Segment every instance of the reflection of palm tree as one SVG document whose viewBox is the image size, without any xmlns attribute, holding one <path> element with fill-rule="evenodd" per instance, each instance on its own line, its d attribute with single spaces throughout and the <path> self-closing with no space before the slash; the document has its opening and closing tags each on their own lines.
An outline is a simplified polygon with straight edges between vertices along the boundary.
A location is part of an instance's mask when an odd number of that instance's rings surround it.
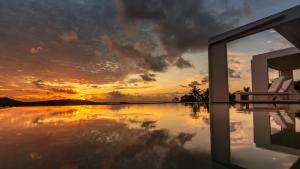
<svg viewBox="0 0 300 169">
<path fill-rule="evenodd" d="M 198 103 L 188 103 L 190 104 L 185 104 L 185 105 L 190 107 L 192 112 L 190 115 L 193 119 L 197 119 L 201 116 L 199 115 L 200 109 L 200 104 Z"/>
<path fill-rule="evenodd" d="M 197 119 L 199 118 L 200 106 L 200 104 L 194 103 L 192 106 L 192 116 L 191 114 L 192 118 Z"/>
</svg>

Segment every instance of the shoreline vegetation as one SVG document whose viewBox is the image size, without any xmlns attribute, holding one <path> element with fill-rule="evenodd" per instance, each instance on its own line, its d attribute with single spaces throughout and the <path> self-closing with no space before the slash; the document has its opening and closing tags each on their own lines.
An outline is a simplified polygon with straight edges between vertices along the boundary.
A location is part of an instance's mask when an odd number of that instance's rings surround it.
<svg viewBox="0 0 300 169">
<path fill-rule="evenodd" d="M 64 99 L 60 100 L 35 101 L 30 102 L 20 101 L 11 98 L 5 97 L 0 97 L 0 107 L 19 107 L 40 106 L 60 106 L 93 105 L 124 105 L 129 104 L 127 105 L 134 104 L 160 104 L 181 103 L 187 104 L 202 103 L 208 103 L 209 101 L 209 89 L 201 90 L 199 86 L 200 86 L 199 82 L 195 81 L 193 81 L 187 86 L 189 89 L 189 93 L 186 94 L 180 97 L 181 98 L 176 97 L 174 98 L 170 101 L 154 101 L 148 102 L 144 101 L 138 102 L 123 102 L 125 101 L 117 102 L 100 102 L 85 100 Z M 300 91 L 300 81 L 296 81 L 294 84 L 294 88 L 299 91 Z M 229 92 L 230 103 L 234 103 L 235 102 L 235 98 L 234 94 L 230 93 Z M 251 90 L 250 87 L 245 87 L 244 86 L 243 91 L 248 92 Z"/>
<path fill-rule="evenodd" d="M 21 101 L 16 100 L 8 97 L 0 97 L 0 107 L 19 107 L 40 106 L 66 106 L 87 105 L 111 105 L 142 104 L 158 104 L 179 103 L 191 104 L 196 103 L 206 103 L 210 100 L 208 100 L 208 96 L 209 94 L 208 89 L 202 91 L 199 87 L 200 85 L 197 81 L 193 81 L 187 86 L 190 88 L 190 92 L 187 94 L 183 95 L 180 99 L 176 97 L 173 100 L 169 101 L 156 101 L 148 102 L 144 101 L 138 102 L 100 102 L 85 100 L 66 99 L 58 100 L 36 101 L 29 102 Z"/>
<path fill-rule="evenodd" d="M 15 100 L 7 97 L 4 97 L 0 98 L 0 107 L 17 107 L 44 106 L 74 106 L 79 105 L 77 106 L 83 105 L 87 105 L 85 106 L 92 105 L 124 105 L 129 104 L 127 105 L 134 104 L 162 104 L 175 103 L 179 103 L 181 102 L 167 101 L 163 101 L 143 102 L 99 102 L 84 100 L 77 100 L 69 99 L 55 100 L 39 101 L 27 102 Z"/>
</svg>

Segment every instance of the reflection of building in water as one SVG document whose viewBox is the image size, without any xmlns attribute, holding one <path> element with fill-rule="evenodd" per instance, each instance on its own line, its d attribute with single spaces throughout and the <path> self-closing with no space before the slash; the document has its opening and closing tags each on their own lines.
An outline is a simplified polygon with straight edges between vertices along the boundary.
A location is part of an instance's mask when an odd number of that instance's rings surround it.
<svg viewBox="0 0 300 169">
<path fill-rule="evenodd" d="M 211 136 L 211 152 L 214 168 L 219 169 L 223 169 L 230 168 L 239 169 L 244 168 L 232 163 L 231 158 L 230 136 L 230 125 L 229 110 L 230 106 L 227 104 L 211 104 L 210 107 L 210 114 Z"/>
<path fill-rule="evenodd" d="M 295 120 L 296 116 L 295 114 L 300 109 L 290 109 L 299 106 L 297 105 L 285 105 L 285 109 L 280 109 L 282 110 L 276 109 L 272 110 L 268 109 L 253 109 L 254 129 L 254 141 L 257 147 L 266 149 L 285 153 L 300 156 L 300 133 L 296 131 L 296 124 Z M 273 120 L 280 128 L 278 132 L 272 133 L 271 120 Z M 290 168 L 300 168 L 300 159 Z"/>
<path fill-rule="evenodd" d="M 273 105 L 264 105 L 261 104 L 257 105 L 250 105 L 248 110 L 253 112 L 253 122 L 254 138 L 254 142 L 257 148 L 269 150 L 292 155 L 300 156 L 300 132 L 296 132 L 296 119 L 297 117 L 295 113 L 300 109 L 299 105 L 277 105 L 277 108 Z M 229 110 L 230 106 L 227 104 L 210 104 L 211 126 L 211 146 L 212 158 L 216 167 L 225 168 L 243 168 L 239 165 L 249 164 L 250 163 L 239 164 L 237 165 L 232 159 L 232 153 L 230 127 L 230 115 Z M 277 132 L 272 133 L 271 121 L 272 122 L 279 126 Z M 292 165 L 292 168 L 300 168 L 300 161 L 296 159 Z M 262 164 L 262 166 L 267 167 Z"/>
<path fill-rule="evenodd" d="M 298 110 L 292 109 L 272 109 L 274 110 L 267 109 L 263 109 L 253 109 L 254 125 L 254 140 L 257 147 L 265 148 L 271 150 L 278 151 L 290 154 L 300 155 L 300 133 L 296 131 L 295 113 Z M 272 120 L 280 129 L 276 132 L 272 133 L 271 122 Z M 292 106 L 286 105 L 287 108 Z"/>
</svg>

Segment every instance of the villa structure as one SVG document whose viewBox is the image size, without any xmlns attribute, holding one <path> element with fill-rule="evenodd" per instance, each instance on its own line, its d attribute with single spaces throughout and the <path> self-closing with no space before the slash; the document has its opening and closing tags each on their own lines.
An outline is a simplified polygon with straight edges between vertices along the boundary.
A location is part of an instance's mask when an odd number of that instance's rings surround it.
<svg viewBox="0 0 300 169">
<path fill-rule="evenodd" d="M 210 103 L 225 103 L 229 102 L 228 75 L 227 52 L 227 43 L 257 33 L 270 29 L 274 29 L 276 31 L 289 41 L 294 47 L 254 56 L 251 63 L 252 75 L 252 88 L 253 92 L 267 93 L 268 91 L 269 83 L 268 68 L 272 68 L 279 71 L 281 76 L 285 76 L 287 78 L 293 79 L 293 70 L 300 69 L 300 5 L 287 10 L 255 22 L 243 26 L 209 39 L 209 77 L 210 99 Z"/>
</svg>

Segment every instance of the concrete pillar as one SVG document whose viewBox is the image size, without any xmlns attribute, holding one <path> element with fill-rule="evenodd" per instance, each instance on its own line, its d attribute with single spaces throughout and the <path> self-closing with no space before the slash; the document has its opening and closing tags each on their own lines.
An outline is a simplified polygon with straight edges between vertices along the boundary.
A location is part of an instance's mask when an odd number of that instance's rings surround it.
<svg viewBox="0 0 300 169">
<path fill-rule="evenodd" d="M 218 104 L 211 104 L 210 107 L 210 116 L 211 136 L 211 149 L 212 157 L 213 161 L 221 164 L 227 166 L 225 165 L 230 165 L 231 161 L 230 140 L 230 125 L 229 110 L 229 106 L 230 105 L 226 104 L 216 103 Z"/>
<path fill-rule="evenodd" d="M 222 103 L 229 102 L 229 97 L 228 80 L 228 76 L 227 55 L 227 47 L 225 42 L 221 43 L 211 44 L 209 47 L 209 80 L 210 98 L 210 102 L 213 103 Z"/>
<path fill-rule="evenodd" d="M 269 87 L 269 78 L 268 65 L 267 58 L 262 56 L 254 56 L 251 62 L 252 78 L 252 91 L 255 92 L 267 92 Z"/>
<path fill-rule="evenodd" d="M 270 134 L 271 134 L 270 117 L 270 111 L 268 110 L 264 110 L 257 108 L 258 106 L 253 109 L 253 118 L 254 136 L 254 141 L 258 147 L 265 147 L 265 146 L 270 144 L 271 143 L 271 139 Z"/>
</svg>

